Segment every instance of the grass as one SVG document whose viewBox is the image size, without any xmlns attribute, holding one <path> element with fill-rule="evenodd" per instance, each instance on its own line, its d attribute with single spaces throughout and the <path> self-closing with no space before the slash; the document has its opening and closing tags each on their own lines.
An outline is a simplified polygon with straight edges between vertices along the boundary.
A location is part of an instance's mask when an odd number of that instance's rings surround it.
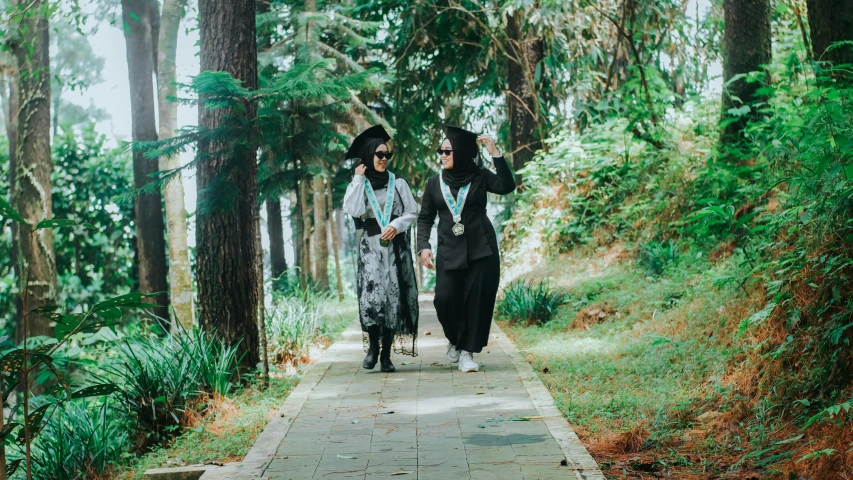
<svg viewBox="0 0 853 480">
<path fill-rule="evenodd" d="M 129 456 L 113 478 L 120 479 L 140 479 L 145 471 L 152 468 L 210 463 L 224 463 L 241 460 L 301 378 L 299 373 L 290 368 L 274 370 L 268 388 L 261 389 L 256 383 L 239 389 L 229 397 L 215 396 L 207 407 L 210 412 L 207 416 L 198 419 L 194 425 L 183 429 L 182 434 L 163 447 L 158 448 L 140 457 Z M 323 313 L 323 330 L 315 340 L 318 346 L 328 346 L 354 321 L 357 314 L 357 304 L 352 299 L 342 302 L 332 301 L 324 302 Z"/>
<path fill-rule="evenodd" d="M 663 276 L 648 277 L 648 272 L 622 256 L 613 254 L 612 249 L 585 257 L 580 253 L 558 259 L 534 272 L 566 290 L 566 302 L 548 324 L 527 326 L 504 321 L 502 326 L 525 354 L 555 398 L 558 407 L 576 429 L 610 478 L 622 478 L 627 471 L 641 476 L 668 470 L 676 478 L 703 478 L 720 474 L 743 456 L 738 432 L 699 433 L 705 427 L 697 418 L 705 412 L 721 410 L 725 414 L 729 389 L 725 367 L 742 352 L 733 336 L 744 302 L 734 287 L 715 288 L 717 277 L 736 267 L 729 260 L 713 266 L 700 258 L 667 268 Z"/>
<path fill-rule="evenodd" d="M 129 479 L 142 478 L 142 474 L 148 469 L 169 466 L 200 464 L 211 462 L 225 463 L 242 459 L 255 440 L 298 382 L 299 376 L 278 376 L 270 380 L 268 388 L 262 390 L 256 385 L 243 389 L 239 394 L 231 398 L 217 396 L 213 402 L 212 414 L 193 428 L 188 428 L 168 446 L 154 450 L 131 463 L 114 478 Z"/>
</svg>

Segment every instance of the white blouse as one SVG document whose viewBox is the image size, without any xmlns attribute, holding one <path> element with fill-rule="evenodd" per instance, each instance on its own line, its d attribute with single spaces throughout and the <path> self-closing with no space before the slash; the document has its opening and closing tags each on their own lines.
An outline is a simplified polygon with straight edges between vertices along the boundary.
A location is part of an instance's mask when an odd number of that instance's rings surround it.
<svg viewBox="0 0 853 480">
<path fill-rule="evenodd" d="M 356 218 L 375 218 L 374 212 L 368 205 L 365 186 L 366 176 L 360 175 L 355 175 L 346 192 L 343 203 L 344 212 Z M 398 176 L 395 180 L 395 188 L 398 194 L 393 198 L 402 200 L 403 213 L 389 224 L 399 232 L 408 230 L 416 219 L 419 210 L 418 205 L 406 181 Z M 385 209 L 386 189 L 374 190 L 380 209 Z"/>
</svg>

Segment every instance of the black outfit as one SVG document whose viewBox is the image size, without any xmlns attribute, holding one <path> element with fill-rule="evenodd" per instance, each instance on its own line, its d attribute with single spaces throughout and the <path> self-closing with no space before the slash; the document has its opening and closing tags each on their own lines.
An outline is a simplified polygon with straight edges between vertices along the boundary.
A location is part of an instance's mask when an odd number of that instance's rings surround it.
<svg viewBox="0 0 853 480">
<path fill-rule="evenodd" d="M 515 191 L 514 177 L 503 156 L 494 158 L 496 174 L 477 165 L 477 170 L 472 179 L 462 213 L 463 234 L 457 237 L 452 231 L 454 220 L 442 194 L 439 175 L 429 178 L 423 195 L 420 213 L 418 217 L 417 250 L 431 249 L 429 238 L 437 213 L 439 218 L 438 229 L 438 247 L 436 253 L 436 283 L 434 304 L 446 337 L 459 350 L 477 353 L 488 344 L 488 336 L 499 283 L 500 263 L 496 233 L 487 215 L 487 193 L 505 195 Z M 470 175 L 469 162 L 477 163 L 477 158 L 466 158 L 461 162 L 457 152 L 461 152 L 453 138 L 449 136 L 454 148 L 454 169 L 443 171 L 442 175 L 452 172 L 461 163 L 464 168 L 458 171 L 466 176 Z M 461 185 L 455 186 L 446 180 L 452 194 L 456 199 Z"/>
</svg>

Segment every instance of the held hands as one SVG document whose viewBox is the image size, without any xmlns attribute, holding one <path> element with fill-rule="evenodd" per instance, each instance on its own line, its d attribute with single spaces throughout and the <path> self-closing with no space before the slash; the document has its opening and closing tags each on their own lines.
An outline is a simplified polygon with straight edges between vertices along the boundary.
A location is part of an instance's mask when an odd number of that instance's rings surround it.
<svg viewBox="0 0 853 480">
<path fill-rule="evenodd" d="M 479 135 L 477 138 L 477 144 L 485 146 L 489 153 L 493 157 L 498 157 L 501 155 L 499 150 L 497 148 L 493 139 L 485 135 Z"/>
<path fill-rule="evenodd" d="M 385 230 L 380 238 L 382 240 L 390 241 L 394 239 L 398 233 L 396 228 L 392 226 L 388 226 Z"/>
<path fill-rule="evenodd" d="M 365 164 L 361 164 L 356 167 L 355 171 L 355 175 L 358 176 L 364 176 L 367 168 Z"/>
<path fill-rule="evenodd" d="M 420 258 L 423 265 L 427 268 L 431 270 L 435 270 L 435 267 L 433 263 L 433 252 L 429 249 L 425 249 L 420 252 Z"/>
</svg>

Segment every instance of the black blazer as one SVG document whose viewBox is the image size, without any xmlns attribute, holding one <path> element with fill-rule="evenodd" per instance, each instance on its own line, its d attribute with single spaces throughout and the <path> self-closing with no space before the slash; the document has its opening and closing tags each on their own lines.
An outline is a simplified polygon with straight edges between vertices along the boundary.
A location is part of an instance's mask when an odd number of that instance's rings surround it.
<svg viewBox="0 0 853 480">
<path fill-rule="evenodd" d="M 444 270 L 468 269 L 468 262 L 499 253 L 495 231 L 487 215 L 487 192 L 503 195 L 513 192 L 516 186 L 512 173 L 503 156 L 493 158 L 497 174 L 484 168 L 478 177 L 473 180 L 463 209 L 461 223 L 466 227 L 463 235 L 457 236 L 452 233 L 453 217 L 442 195 L 439 178 L 440 174 L 429 178 L 423 196 L 418 220 L 417 237 L 417 250 L 431 249 L 430 236 L 437 213 L 439 217 L 437 256 L 441 258 Z M 459 188 L 451 188 L 451 193 L 457 198 Z"/>
</svg>

